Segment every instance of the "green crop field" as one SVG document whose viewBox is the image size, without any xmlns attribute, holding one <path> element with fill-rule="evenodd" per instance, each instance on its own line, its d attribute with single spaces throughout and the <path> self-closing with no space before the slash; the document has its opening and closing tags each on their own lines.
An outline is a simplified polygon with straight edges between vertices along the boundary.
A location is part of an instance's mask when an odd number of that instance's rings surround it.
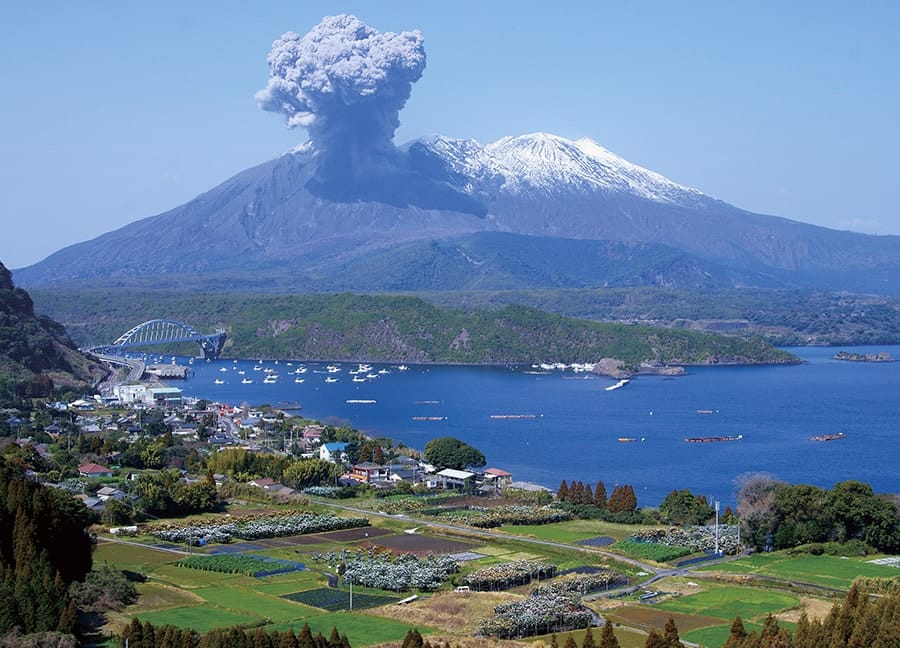
<svg viewBox="0 0 900 648">
<path fill-rule="evenodd" d="M 726 586 L 728 587 L 714 587 L 705 591 L 656 604 L 655 608 L 671 611 L 719 618 L 729 622 L 739 615 L 744 619 L 750 619 L 771 612 L 775 612 L 796 606 L 800 603 L 796 598 L 775 592 L 747 587 Z"/>
<path fill-rule="evenodd" d="M 574 543 L 599 536 L 609 536 L 619 540 L 623 539 L 634 533 L 634 527 L 593 520 L 572 520 L 542 525 L 504 525 L 501 530 L 505 533 L 530 536 L 546 540 L 568 543 Z"/>
<path fill-rule="evenodd" d="M 682 547 L 672 547 L 655 543 L 643 542 L 636 542 L 627 540 L 623 540 L 613 544 L 610 548 L 633 558 L 649 560 L 662 563 L 667 562 L 689 555 L 691 551 Z"/>
<path fill-rule="evenodd" d="M 372 615 L 343 612 L 335 612 L 309 617 L 298 623 L 275 625 L 272 629 L 285 630 L 291 627 L 298 633 L 304 622 L 308 623 L 313 633 L 321 632 L 323 636 L 328 637 L 333 627 L 337 627 L 342 634 L 346 634 L 351 645 L 356 648 L 388 642 L 401 642 L 411 626 L 401 622 Z M 417 628 L 422 635 L 432 634 L 433 630 L 421 626 Z"/>
<path fill-rule="evenodd" d="M 779 552 L 768 554 L 757 554 L 726 563 L 701 568 L 702 571 L 718 571 L 768 576 L 829 587 L 845 589 L 849 587 L 855 577 L 860 576 L 883 577 L 888 578 L 900 576 L 900 570 L 888 566 L 876 565 L 866 562 L 870 557 L 865 559 L 807 555 L 792 556 Z"/>
</svg>

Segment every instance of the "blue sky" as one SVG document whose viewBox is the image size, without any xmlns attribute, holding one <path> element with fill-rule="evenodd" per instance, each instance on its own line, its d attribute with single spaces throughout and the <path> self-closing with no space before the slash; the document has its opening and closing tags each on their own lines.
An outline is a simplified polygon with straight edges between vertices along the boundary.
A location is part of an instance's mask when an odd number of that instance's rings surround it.
<svg viewBox="0 0 900 648">
<path fill-rule="evenodd" d="M 396 143 L 434 132 L 488 142 L 506 135 L 543 131 L 573 138 L 587 136 L 627 159 L 745 209 L 838 228 L 900 235 L 900 82 L 900 2 L 833 3 L 829 2 L 538 2 L 489 0 L 442 2 L 170 2 L 18 2 L 0 8 L 0 76 L 4 85 L 0 108 L 0 175 L 3 179 L 1 261 L 12 269 L 29 265 L 63 247 L 179 205 L 243 169 L 276 156 L 307 138 L 303 130 L 287 131 L 280 116 L 259 110 L 252 97 L 267 81 L 266 56 L 273 40 L 285 31 L 306 32 L 325 15 L 350 12 L 380 31 L 422 30 L 429 63 L 402 113 Z"/>
</svg>

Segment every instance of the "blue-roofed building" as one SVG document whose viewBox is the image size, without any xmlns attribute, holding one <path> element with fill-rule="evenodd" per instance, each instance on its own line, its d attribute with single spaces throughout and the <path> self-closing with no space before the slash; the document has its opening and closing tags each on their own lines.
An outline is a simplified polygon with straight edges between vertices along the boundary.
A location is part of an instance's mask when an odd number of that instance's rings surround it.
<svg viewBox="0 0 900 648">
<path fill-rule="evenodd" d="M 336 463 L 340 462 L 348 444 L 344 442 L 323 443 L 319 450 L 319 458 L 329 462 Z"/>
</svg>

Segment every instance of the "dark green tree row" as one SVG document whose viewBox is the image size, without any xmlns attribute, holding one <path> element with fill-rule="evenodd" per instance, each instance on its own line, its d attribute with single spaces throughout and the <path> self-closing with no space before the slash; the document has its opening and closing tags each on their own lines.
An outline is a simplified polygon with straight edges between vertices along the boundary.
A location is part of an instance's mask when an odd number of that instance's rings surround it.
<svg viewBox="0 0 900 648">
<path fill-rule="evenodd" d="M 893 553 L 900 551 L 900 511 L 893 501 L 875 494 L 870 485 L 857 481 L 843 481 L 828 490 L 809 485 L 790 485 L 779 481 L 766 474 L 753 474 L 742 478 L 738 495 L 738 514 L 743 524 L 743 538 L 748 545 L 758 549 L 780 549 L 813 543 L 860 541 L 882 552 Z"/>
<path fill-rule="evenodd" d="M 308 624 L 304 624 L 299 633 L 295 633 L 293 629 L 285 631 L 267 631 L 263 628 L 245 629 L 240 627 L 212 630 L 201 635 L 189 629 L 183 629 L 169 625 L 156 627 L 148 622 L 141 623 L 138 619 L 133 619 L 121 635 L 121 646 L 129 648 L 352 648 L 346 636 L 339 633 L 335 626 L 327 639 L 320 633 L 313 634 Z"/>
<path fill-rule="evenodd" d="M 766 618 L 760 631 L 747 632 L 740 617 L 735 617 L 725 648 L 897 648 L 900 644 L 900 594 L 894 593 L 873 599 L 854 585 L 849 591 L 841 605 L 835 604 L 825 618 L 810 620 L 804 611 L 792 635 L 787 629 L 779 627 L 777 621 L 770 615 Z"/>
<path fill-rule="evenodd" d="M 615 486 L 611 495 L 607 499 L 607 491 L 603 481 L 598 481 L 595 490 L 591 488 L 590 484 L 584 484 L 580 481 L 573 481 L 570 486 L 564 479 L 557 492 L 557 501 L 577 506 L 592 506 L 600 510 L 612 513 L 629 513 L 637 510 L 637 499 L 632 486 L 627 484 Z"/>
<path fill-rule="evenodd" d="M 0 635 L 16 628 L 25 633 L 56 631 L 73 634 L 77 626 L 77 610 L 68 593 L 69 583 L 82 579 L 91 568 L 92 541 L 87 532 L 90 522 L 87 509 L 68 493 L 45 487 L 25 478 L 20 468 L 0 457 Z"/>
</svg>

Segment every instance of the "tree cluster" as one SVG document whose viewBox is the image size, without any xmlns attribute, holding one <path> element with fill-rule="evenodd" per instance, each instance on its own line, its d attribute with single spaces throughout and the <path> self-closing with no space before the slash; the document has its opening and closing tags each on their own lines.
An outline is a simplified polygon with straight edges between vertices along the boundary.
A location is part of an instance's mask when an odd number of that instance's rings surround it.
<svg viewBox="0 0 900 648">
<path fill-rule="evenodd" d="M 891 500 L 877 496 L 868 484 L 857 481 L 843 481 L 828 490 L 809 485 L 789 485 L 763 473 L 747 475 L 741 479 L 738 495 L 738 514 L 741 519 L 744 542 L 757 549 L 783 549 L 805 544 L 832 541 L 844 542 L 857 539 L 884 553 L 900 552 L 900 510 Z"/>
<path fill-rule="evenodd" d="M 131 491 L 138 496 L 137 509 L 154 517 L 166 517 L 213 511 L 219 504 L 219 497 L 211 472 L 208 472 L 204 479 L 191 484 L 185 483 L 178 471 L 169 470 L 153 473 L 144 473 L 131 483 Z M 107 518 L 111 515 L 107 510 Z M 118 506 L 112 508 L 118 511 Z"/>
<path fill-rule="evenodd" d="M 739 615 L 733 622 L 729 637 L 723 647 L 729 648 L 895 648 L 900 645 L 900 593 L 893 593 L 873 599 L 864 591 L 853 584 L 841 605 L 835 604 L 825 618 L 810 620 L 804 611 L 801 616 L 792 635 L 787 629 L 779 627 L 777 621 L 770 615 L 766 618 L 760 631 L 747 632 Z"/>
<path fill-rule="evenodd" d="M 25 633 L 53 631 L 73 634 L 77 625 L 76 605 L 68 593 L 69 584 L 84 577 L 90 571 L 92 542 L 87 530 L 91 519 L 84 506 L 68 494 L 25 479 L 19 469 L 0 457 L 0 635 L 16 628 Z"/>
<path fill-rule="evenodd" d="M 426 461 L 439 469 L 449 468 L 461 470 L 471 467 L 481 467 L 486 465 L 486 459 L 481 451 L 458 439 L 451 437 L 442 437 L 433 439 L 426 444 L 424 454 Z"/>
<path fill-rule="evenodd" d="M 611 495 L 607 499 L 607 491 L 603 481 L 598 481 L 593 491 L 590 484 L 584 484 L 580 481 L 573 481 L 570 486 L 564 479 L 557 492 L 557 501 L 577 507 L 586 506 L 614 514 L 625 513 L 634 513 L 637 509 L 637 499 L 632 486 L 627 484 L 615 486 Z"/>
<path fill-rule="evenodd" d="M 662 522 L 679 525 L 703 525 L 715 514 L 715 509 L 709 505 L 705 497 L 692 494 L 687 488 L 670 492 L 659 507 L 660 518 Z"/>
<path fill-rule="evenodd" d="M 267 631 L 263 628 L 247 629 L 240 627 L 212 630 L 200 635 L 192 630 L 167 625 L 156 627 L 148 622 L 141 623 L 138 619 L 133 619 L 122 633 L 120 646 L 131 648 L 352 648 L 345 634 L 340 634 L 335 626 L 327 639 L 320 633 L 313 634 L 308 624 L 305 623 L 298 634 L 292 629 L 285 631 Z"/>
</svg>

